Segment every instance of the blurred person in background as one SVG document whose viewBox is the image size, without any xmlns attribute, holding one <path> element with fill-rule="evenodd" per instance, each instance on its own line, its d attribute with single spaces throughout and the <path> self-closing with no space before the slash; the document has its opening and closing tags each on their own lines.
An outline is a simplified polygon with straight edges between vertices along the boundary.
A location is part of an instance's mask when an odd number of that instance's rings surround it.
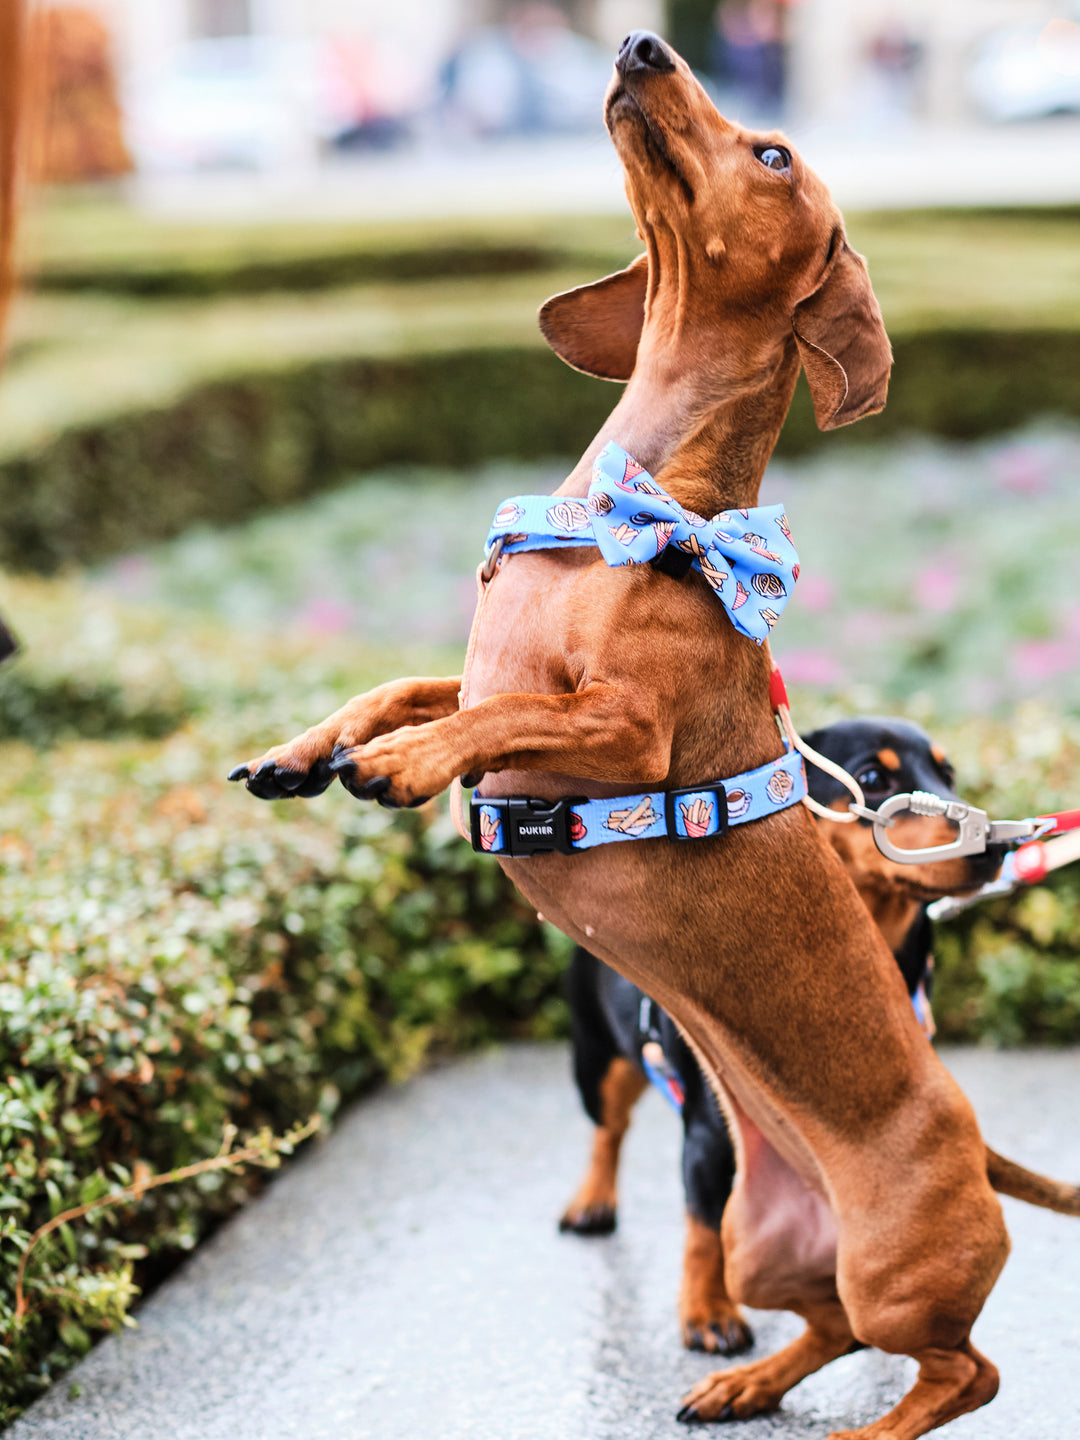
<svg viewBox="0 0 1080 1440">
<path fill-rule="evenodd" d="M 722 0 L 715 13 L 712 70 L 713 77 L 745 119 L 752 121 L 772 121 L 783 113 L 786 89 L 787 15 L 791 0 Z"/>
<path fill-rule="evenodd" d="M 441 68 L 437 115 L 459 133 L 481 136 L 524 135 L 599 129 L 602 100 L 611 71 L 611 58 L 606 49 L 572 30 L 564 13 L 552 4 L 531 0 L 510 10 L 505 23 L 480 27 L 469 32 L 452 51 Z"/>
</svg>

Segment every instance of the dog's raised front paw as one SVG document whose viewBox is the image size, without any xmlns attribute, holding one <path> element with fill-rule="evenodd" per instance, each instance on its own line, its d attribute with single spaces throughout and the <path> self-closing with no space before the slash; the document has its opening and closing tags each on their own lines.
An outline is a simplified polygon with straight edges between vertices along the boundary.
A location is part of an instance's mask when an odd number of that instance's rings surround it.
<svg viewBox="0 0 1080 1440">
<path fill-rule="evenodd" d="M 439 754 L 421 734 L 419 727 L 404 727 L 400 730 L 376 738 L 365 745 L 349 748 L 337 746 L 330 761 L 330 769 L 350 794 L 361 800 L 373 800 L 387 808 L 414 808 L 424 804 L 434 795 L 448 787 L 457 772 L 454 768 L 438 765 Z"/>
<path fill-rule="evenodd" d="M 230 782 L 244 781 L 248 790 L 258 798 L 269 800 L 297 797 L 311 798 L 323 793 L 334 780 L 329 758 L 312 752 L 311 747 L 303 745 L 302 740 L 278 747 L 259 758 L 236 766 L 227 776 Z"/>
</svg>

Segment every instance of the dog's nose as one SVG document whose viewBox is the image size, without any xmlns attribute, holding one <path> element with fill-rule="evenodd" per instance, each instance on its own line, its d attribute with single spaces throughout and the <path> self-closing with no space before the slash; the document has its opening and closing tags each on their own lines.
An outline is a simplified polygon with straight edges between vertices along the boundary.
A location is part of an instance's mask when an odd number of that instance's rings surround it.
<svg viewBox="0 0 1080 1440">
<path fill-rule="evenodd" d="M 648 30 L 637 30 L 630 33 L 622 42 L 616 60 L 616 68 L 624 77 L 632 73 L 665 72 L 676 68 L 672 53 L 658 36 Z"/>
<path fill-rule="evenodd" d="M 998 844 L 989 844 L 983 853 L 969 857 L 969 865 L 973 882 L 980 884 L 988 883 L 996 878 L 1007 853 L 1008 847 Z"/>
</svg>

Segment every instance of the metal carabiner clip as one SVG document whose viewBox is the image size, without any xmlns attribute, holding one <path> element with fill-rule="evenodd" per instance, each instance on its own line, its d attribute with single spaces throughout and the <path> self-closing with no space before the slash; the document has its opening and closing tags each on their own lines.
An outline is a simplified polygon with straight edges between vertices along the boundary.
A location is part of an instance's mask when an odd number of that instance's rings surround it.
<svg viewBox="0 0 1080 1440">
<path fill-rule="evenodd" d="M 891 797 L 880 806 L 873 821 L 873 836 L 878 849 L 887 858 L 901 864 L 917 864 L 965 857 L 983 853 L 990 844 L 1003 844 L 1033 837 L 1039 829 L 1037 820 L 991 821 L 985 811 L 961 801 L 951 801 L 927 792 L 916 791 Z M 889 840 L 887 832 L 897 814 L 903 810 L 924 817 L 939 817 L 959 826 L 959 834 L 955 840 L 942 845 L 913 849 L 900 849 Z"/>
</svg>

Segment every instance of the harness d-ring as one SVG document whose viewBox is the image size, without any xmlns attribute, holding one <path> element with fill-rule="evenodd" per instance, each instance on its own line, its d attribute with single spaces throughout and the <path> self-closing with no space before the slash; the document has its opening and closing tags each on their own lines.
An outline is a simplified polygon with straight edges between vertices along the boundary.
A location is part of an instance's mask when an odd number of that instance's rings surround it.
<svg viewBox="0 0 1080 1440">
<path fill-rule="evenodd" d="M 480 569 L 480 577 L 483 583 L 489 583 L 496 571 L 499 559 L 506 542 L 506 536 L 500 536 L 495 539 L 488 548 Z"/>
</svg>

